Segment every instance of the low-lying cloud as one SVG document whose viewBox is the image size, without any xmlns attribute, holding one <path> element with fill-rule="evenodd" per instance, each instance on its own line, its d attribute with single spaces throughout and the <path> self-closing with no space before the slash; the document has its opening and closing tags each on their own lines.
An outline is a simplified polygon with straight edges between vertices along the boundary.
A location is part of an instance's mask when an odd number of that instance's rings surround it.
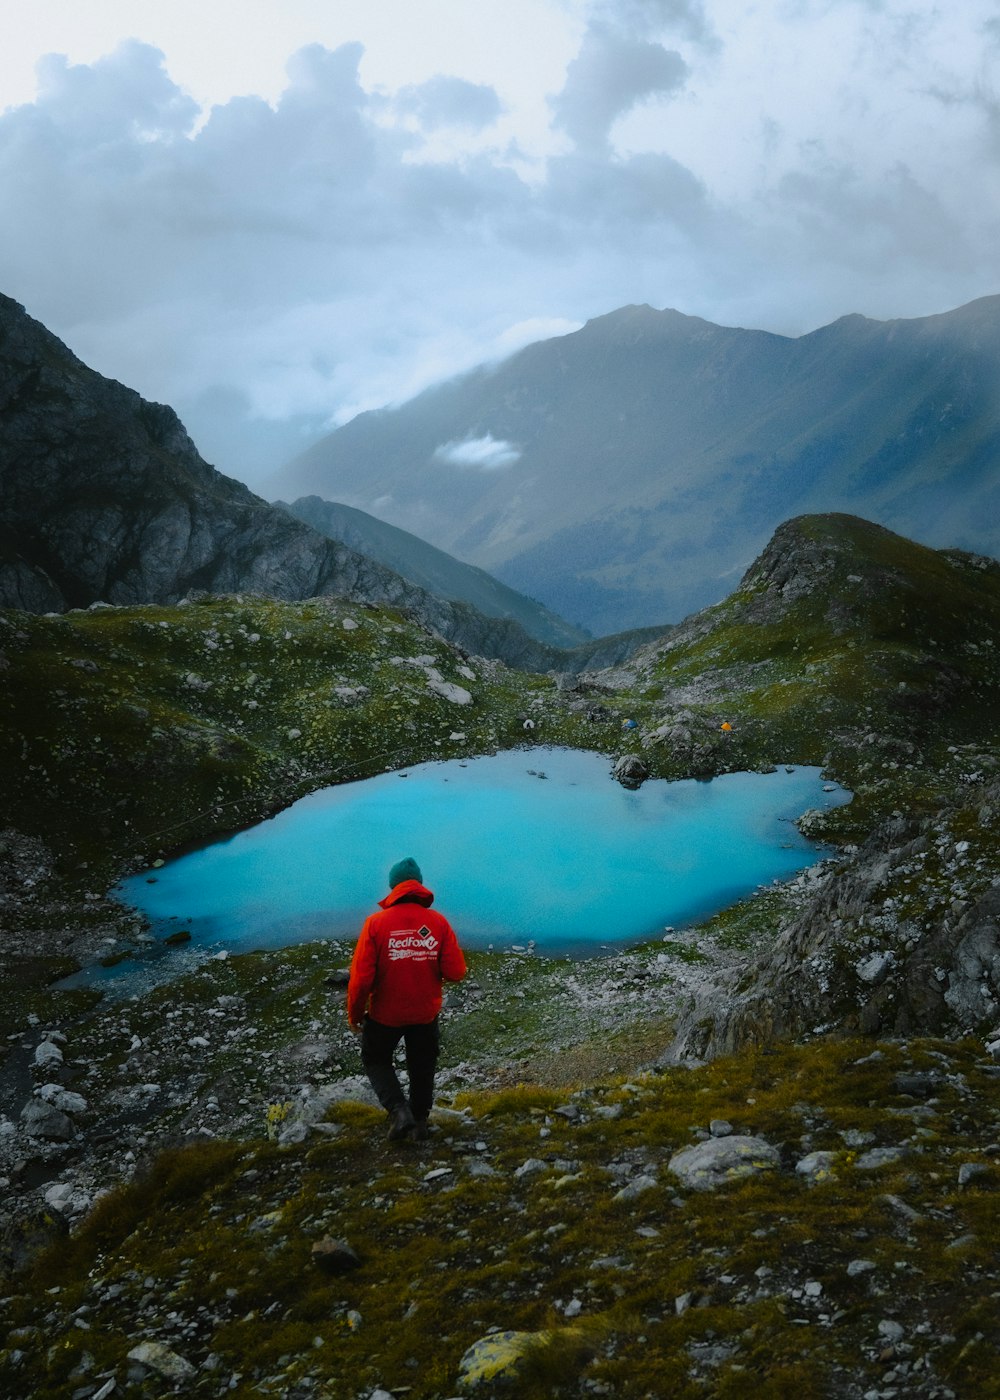
<svg viewBox="0 0 1000 1400">
<path fill-rule="evenodd" d="M 435 460 L 451 465 L 489 471 L 509 467 L 518 461 L 522 455 L 521 449 L 508 441 L 495 439 L 490 433 L 483 436 L 445 444 L 438 447 L 433 454 Z"/>
</svg>

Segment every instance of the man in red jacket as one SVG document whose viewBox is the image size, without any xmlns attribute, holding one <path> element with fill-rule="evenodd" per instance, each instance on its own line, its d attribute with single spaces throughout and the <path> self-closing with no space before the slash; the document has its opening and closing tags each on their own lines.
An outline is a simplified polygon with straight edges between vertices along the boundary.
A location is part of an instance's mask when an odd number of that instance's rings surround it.
<svg viewBox="0 0 1000 1400">
<path fill-rule="evenodd" d="M 442 1005 L 442 981 L 458 982 L 466 975 L 466 963 L 448 919 L 432 908 L 433 893 L 422 884 L 422 875 L 415 861 L 410 856 L 394 865 L 389 874 L 390 893 L 379 902 L 381 910 L 366 919 L 353 954 L 347 997 L 347 1016 L 352 1030 L 361 1034 L 361 1059 L 376 1095 L 390 1117 L 389 1139 L 396 1140 L 410 1134 L 419 1139 L 426 1138 L 439 1048 L 438 1016 Z M 400 1039 L 404 1039 L 409 1088 L 408 1102 L 393 1066 L 393 1056 Z"/>
</svg>

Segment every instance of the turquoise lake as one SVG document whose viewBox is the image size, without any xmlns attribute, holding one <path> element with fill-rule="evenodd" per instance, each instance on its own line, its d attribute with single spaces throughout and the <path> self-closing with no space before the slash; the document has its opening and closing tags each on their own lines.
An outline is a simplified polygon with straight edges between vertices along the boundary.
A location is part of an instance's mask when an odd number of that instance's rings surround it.
<svg viewBox="0 0 1000 1400">
<path fill-rule="evenodd" d="M 412 855 L 466 948 L 534 944 L 538 951 L 584 955 L 663 935 L 665 928 L 699 921 L 771 882 L 815 863 L 825 852 L 800 834 L 793 821 L 809 809 L 823 809 L 849 802 L 851 793 L 823 780 L 817 767 L 724 775 L 708 781 L 649 781 L 633 792 L 613 781 L 607 756 L 564 749 L 533 749 L 424 765 L 312 793 L 267 821 L 122 882 L 115 895 L 148 915 L 157 941 L 180 929 L 191 931 L 191 943 L 168 951 L 171 961 L 328 938 L 354 938 L 364 918 L 386 892 L 386 872 L 402 856 Z"/>
</svg>

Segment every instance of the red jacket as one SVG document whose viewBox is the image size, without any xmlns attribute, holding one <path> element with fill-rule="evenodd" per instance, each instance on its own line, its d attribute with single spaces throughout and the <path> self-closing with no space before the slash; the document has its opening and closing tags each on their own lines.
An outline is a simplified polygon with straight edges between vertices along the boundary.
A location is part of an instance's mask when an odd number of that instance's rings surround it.
<svg viewBox="0 0 1000 1400">
<path fill-rule="evenodd" d="M 433 900 L 432 892 L 413 879 L 397 884 L 380 903 L 380 910 L 366 919 L 353 954 L 347 997 L 348 1021 L 353 1025 L 361 1024 L 366 1010 L 376 1022 L 394 1026 L 430 1023 L 438 1015 L 442 1004 L 442 980 L 458 982 L 466 975 L 466 963 L 451 925 L 443 915 L 429 907 Z"/>
</svg>

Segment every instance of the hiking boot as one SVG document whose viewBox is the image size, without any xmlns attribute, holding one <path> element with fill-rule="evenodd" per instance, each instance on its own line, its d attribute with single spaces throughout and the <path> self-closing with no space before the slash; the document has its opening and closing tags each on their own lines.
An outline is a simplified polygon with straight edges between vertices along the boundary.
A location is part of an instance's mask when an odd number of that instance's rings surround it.
<svg viewBox="0 0 1000 1400">
<path fill-rule="evenodd" d="M 388 1134 L 389 1140 L 394 1141 L 399 1140 L 416 1130 L 416 1121 L 407 1103 L 401 1103 L 390 1110 L 390 1125 Z"/>
<path fill-rule="evenodd" d="M 412 1134 L 413 1139 L 417 1141 L 424 1141 L 428 1139 L 430 1135 L 429 1125 L 427 1119 L 416 1118 L 415 1125 Z"/>
</svg>

